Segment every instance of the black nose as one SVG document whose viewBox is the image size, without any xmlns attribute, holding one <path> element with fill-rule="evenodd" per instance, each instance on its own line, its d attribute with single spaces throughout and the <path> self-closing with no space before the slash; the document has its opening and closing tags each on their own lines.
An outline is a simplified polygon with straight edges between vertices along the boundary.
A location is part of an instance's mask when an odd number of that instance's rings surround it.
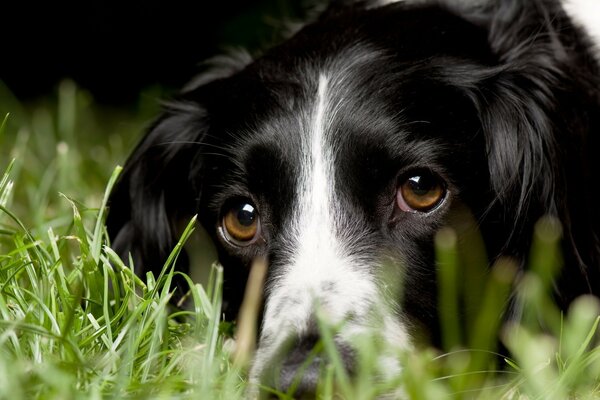
<svg viewBox="0 0 600 400">
<path fill-rule="evenodd" d="M 296 396 L 309 396 L 315 394 L 319 373 L 323 363 L 322 352 L 316 347 L 319 342 L 319 337 L 315 335 L 311 335 L 299 339 L 283 358 L 279 376 L 278 389 L 283 392 L 291 392 Z"/>
<path fill-rule="evenodd" d="M 322 368 L 326 365 L 329 359 L 322 348 L 318 335 L 311 334 L 306 336 L 299 338 L 284 356 L 280 367 L 279 378 L 277 389 L 282 392 L 291 394 L 296 398 L 315 398 L 317 385 L 320 377 Z M 354 352 L 349 345 L 341 343 L 336 343 L 336 350 L 338 355 L 342 361 L 347 373 L 351 374 L 354 368 Z"/>
</svg>

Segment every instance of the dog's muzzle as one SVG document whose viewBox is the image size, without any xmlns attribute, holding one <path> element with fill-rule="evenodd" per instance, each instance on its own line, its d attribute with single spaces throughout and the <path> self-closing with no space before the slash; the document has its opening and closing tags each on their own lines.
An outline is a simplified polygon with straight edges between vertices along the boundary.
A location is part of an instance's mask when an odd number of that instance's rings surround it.
<svg viewBox="0 0 600 400">
<path fill-rule="evenodd" d="M 331 360 L 324 348 L 322 340 L 318 333 L 312 332 L 301 337 L 290 340 L 283 346 L 276 357 L 264 367 L 261 379 L 261 384 L 271 387 L 280 392 L 292 395 L 296 398 L 315 398 L 318 384 L 325 367 Z M 355 352 L 351 346 L 339 340 L 335 340 L 335 352 L 348 376 L 352 376 L 355 366 Z"/>
</svg>

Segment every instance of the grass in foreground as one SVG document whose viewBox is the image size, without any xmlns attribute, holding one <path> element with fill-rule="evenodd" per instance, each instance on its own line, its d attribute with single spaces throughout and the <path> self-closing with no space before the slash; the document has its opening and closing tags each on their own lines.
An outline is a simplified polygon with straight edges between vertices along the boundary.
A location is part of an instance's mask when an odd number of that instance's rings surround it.
<svg viewBox="0 0 600 400">
<path fill-rule="evenodd" d="M 107 244 L 104 222 L 105 197 L 117 177 L 118 168 L 110 178 L 102 171 L 110 171 L 110 160 L 121 157 L 126 152 L 106 133 L 86 138 L 80 129 L 91 124 L 89 99 L 84 105 L 74 86 L 62 87 L 57 109 L 36 109 L 31 120 L 44 117 L 47 124 L 22 122 L 28 126 L 12 134 L 10 125 L 2 124 L 0 137 L 4 150 L 9 139 L 15 162 L 6 161 L 6 173 L 0 177 L 0 398 L 23 399 L 164 398 L 243 399 L 248 388 L 244 369 L 231 362 L 231 340 L 221 328 L 220 311 L 222 271 L 215 265 L 206 288 L 189 280 L 191 308 L 183 311 L 169 305 L 174 262 L 182 246 L 195 227 L 192 221 L 159 276 L 136 277 L 128 260 L 120 260 Z M 359 341 L 359 375 L 350 382 L 337 360 L 331 340 L 336 331 L 323 320 L 321 347 L 333 361 L 324 369 L 320 398 L 373 398 L 384 393 L 403 393 L 411 399 L 475 398 L 480 399 L 555 399 L 600 397 L 600 354 L 597 330 L 600 307 L 595 299 L 584 297 L 575 302 L 565 317 L 551 303 L 548 271 L 558 270 L 556 247 L 561 232 L 556 222 L 545 220 L 539 223 L 531 256 L 531 272 L 520 278 L 516 293 L 523 310 L 521 318 L 502 328 L 497 317 L 506 303 L 515 269 L 508 260 L 497 264 L 482 284 L 482 300 L 464 328 L 451 318 L 443 319 L 445 353 L 427 348 L 397 356 L 405 367 L 402 373 L 385 379 L 378 375 L 375 355 L 383 350 L 370 340 Z M 444 230 L 437 238 L 443 308 L 451 310 L 467 300 L 456 277 L 464 274 L 454 232 Z M 494 356 L 497 330 L 510 354 L 504 359 Z M 101 155 L 89 161 L 87 154 L 93 149 Z M 39 132 L 50 127 L 54 130 L 49 137 Z M 293 394 L 279 394 L 284 399 Z"/>
</svg>

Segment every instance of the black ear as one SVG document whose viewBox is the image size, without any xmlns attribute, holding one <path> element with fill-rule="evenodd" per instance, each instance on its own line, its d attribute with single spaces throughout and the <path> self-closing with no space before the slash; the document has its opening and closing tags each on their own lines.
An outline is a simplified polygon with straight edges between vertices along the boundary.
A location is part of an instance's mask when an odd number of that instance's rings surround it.
<svg viewBox="0 0 600 400">
<path fill-rule="evenodd" d="M 586 75 L 592 73 L 591 60 L 586 58 L 585 38 L 574 28 L 558 1 L 542 0 L 499 0 L 486 3 L 484 8 L 472 13 L 468 18 L 484 25 L 488 32 L 488 41 L 496 63 L 480 72 L 476 92 L 472 94 L 476 100 L 487 144 L 490 177 L 498 200 L 508 206 L 515 219 L 526 214 L 533 205 L 543 213 L 557 214 L 558 210 L 557 188 L 564 180 L 566 157 L 564 146 L 568 142 L 570 147 L 587 134 L 589 127 L 582 125 L 582 116 L 594 105 L 588 93 Z M 574 104 L 573 97 L 579 97 L 583 104 Z"/>
<path fill-rule="evenodd" d="M 180 102 L 167 106 L 162 116 L 156 121 L 128 159 L 121 177 L 109 200 L 109 210 L 107 226 L 114 250 L 126 261 L 131 253 L 137 273 L 148 271 L 159 271 L 176 242 L 181 224 L 194 215 L 198 191 L 193 174 L 199 170 L 201 160 L 196 154 L 197 144 L 201 142 L 207 130 L 206 112 L 197 104 Z"/>
<path fill-rule="evenodd" d="M 555 206 L 553 196 L 555 178 L 556 148 L 555 128 L 552 117 L 557 110 L 556 90 L 563 80 L 564 71 L 557 56 L 563 49 L 549 20 L 549 14 L 556 11 L 543 9 L 543 2 L 535 0 L 524 2 L 516 0 L 491 1 L 487 6 L 488 37 L 491 48 L 499 63 L 481 83 L 478 104 L 487 144 L 489 167 L 493 187 L 500 201 L 510 205 L 515 217 L 525 213 L 533 197 L 537 198 L 550 213 Z"/>
<path fill-rule="evenodd" d="M 595 229 L 599 221 L 589 183 L 597 170 L 597 162 L 591 159 L 590 145 L 597 149 L 597 141 L 588 134 L 599 128 L 598 70 L 586 38 L 572 23 L 558 1 L 546 0 L 497 0 L 490 3 L 473 19 L 487 27 L 490 47 L 497 62 L 481 72 L 474 97 L 480 116 L 487 145 L 489 169 L 492 187 L 505 214 L 505 221 L 513 224 L 512 232 L 515 251 L 527 254 L 529 242 L 523 238 L 531 236 L 533 223 L 544 214 L 555 215 L 564 227 L 566 270 L 572 283 L 571 292 L 597 290 L 598 283 L 590 284 L 590 276 L 597 277 L 597 271 L 589 268 L 598 262 L 598 249 Z"/>
<path fill-rule="evenodd" d="M 127 160 L 122 175 L 109 200 L 109 210 L 107 226 L 113 249 L 126 261 L 131 254 L 137 274 L 147 271 L 159 272 L 178 239 L 182 229 L 193 215 L 199 212 L 197 203 L 200 195 L 202 159 L 201 145 L 209 129 L 209 120 L 206 108 L 211 96 L 206 93 L 208 87 L 239 72 L 252 61 L 246 52 L 238 51 L 211 59 L 203 64 L 203 72 L 189 83 L 177 99 L 165 105 L 162 116 L 155 122 Z M 182 251 L 176 267 L 181 270 L 188 269 L 186 254 Z"/>
</svg>

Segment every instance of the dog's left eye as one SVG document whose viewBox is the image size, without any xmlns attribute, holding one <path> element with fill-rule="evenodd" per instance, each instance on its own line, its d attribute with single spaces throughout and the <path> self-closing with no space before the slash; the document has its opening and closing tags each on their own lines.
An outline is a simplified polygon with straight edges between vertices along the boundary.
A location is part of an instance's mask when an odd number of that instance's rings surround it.
<svg viewBox="0 0 600 400">
<path fill-rule="evenodd" d="M 236 245 L 243 246 L 251 244 L 258 235 L 259 231 L 259 216 L 256 207 L 248 201 L 239 201 L 232 206 L 223 217 L 222 224 L 224 235 L 226 239 Z"/>
<path fill-rule="evenodd" d="M 402 211 L 409 212 L 427 212 L 433 209 L 442 202 L 446 193 L 446 186 L 440 177 L 430 172 L 422 172 L 413 175 L 401 181 L 397 191 L 396 198 L 397 205 Z"/>
</svg>

